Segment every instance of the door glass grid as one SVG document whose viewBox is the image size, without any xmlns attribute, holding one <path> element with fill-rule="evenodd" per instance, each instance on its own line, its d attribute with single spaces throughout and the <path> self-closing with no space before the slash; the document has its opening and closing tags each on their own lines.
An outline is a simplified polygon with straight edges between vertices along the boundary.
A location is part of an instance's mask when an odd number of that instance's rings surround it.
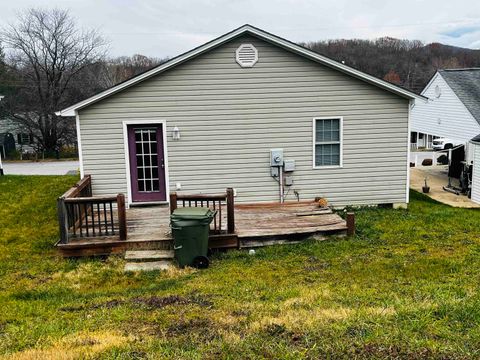
<svg viewBox="0 0 480 360">
<path fill-rule="evenodd" d="M 158 155 L 157 150 L 158 148 L 156 132 L 158 131 L 154 128 L 144 128 L 142 129 L 135 129 L 135 139 L 137 168 L 137 183 L 139 192 L 159 192 L 159 178 Z"/>
</svg>

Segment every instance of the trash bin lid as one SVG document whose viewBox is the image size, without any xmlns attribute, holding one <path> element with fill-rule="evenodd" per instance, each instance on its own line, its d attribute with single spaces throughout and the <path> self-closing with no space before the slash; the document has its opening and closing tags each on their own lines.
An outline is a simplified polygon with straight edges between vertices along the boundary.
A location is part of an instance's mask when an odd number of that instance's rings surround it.
<svg viewBox="0 0 480 360">
<path fill-rule="evenodd" d="M 214 212 L 210 209 L 205 207 L 181 207 L 183 208 L 178 208 L 174 210 L 173 215 L 172 213 L 171 218 L 180 219 L 200 219 L 211 218 Z"/>
</svg>

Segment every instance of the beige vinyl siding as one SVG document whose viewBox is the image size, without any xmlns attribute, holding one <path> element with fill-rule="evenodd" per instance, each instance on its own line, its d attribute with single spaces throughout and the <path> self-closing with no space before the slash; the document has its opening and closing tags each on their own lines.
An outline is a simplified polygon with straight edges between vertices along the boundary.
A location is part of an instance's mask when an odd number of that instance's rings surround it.
<svg viewBox="0 0 480 360">
<path fill-rule="evenodd" d="M 216 193 L 230 186 L 237 189 L 237 202 L 278 201 L 278 183 L 270 177 L 269 148 L 283 148 L 286 159 L 295 159 L 294 185 L 287 195 L 287 200 L 295 200 L 293 189 L 298 191 L 301 199 L 312 199 L 316 196 L 325 196 L 335 205 L 358 204 L 400 203 L 406 200 L 408 121 L 408 101 L 388 92 L 253 37 L 245 36 L 223 45 L 160 75 L 145 81 L 80 111 L 80 120 L 84 173 L 93 175 L 94 191 L 98 194 L 127 192 L 122 120 L 166 120 L 168 130 L 168 167 L 171 190 L 180 182 L 184 192 Z M 343 117 L 343 167 L 334 169 L 313 169 L 313 117 Z M 235 50 L 241 43 L 252 43 L 259 51 L 259 60 L 253 68 L 242 68 L 235 61 Z M 176 125 L 181 130 L 181 141 L 172 141 L 171 132 Z"/>
</svg>

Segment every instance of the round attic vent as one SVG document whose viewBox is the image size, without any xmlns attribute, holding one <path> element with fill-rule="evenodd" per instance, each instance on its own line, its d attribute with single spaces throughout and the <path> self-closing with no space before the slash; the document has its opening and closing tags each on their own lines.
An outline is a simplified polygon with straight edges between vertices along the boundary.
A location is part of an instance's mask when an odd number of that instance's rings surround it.
<svg viewBox="0 0 480 360">
<path fill-rule="evenodd" d="M 253 67 L 256 63 L 258 60 L 258 52 L 256 48 L 251 44 L 242 44 L 237 48 L 236 53 L 236 62 L 242 67 Z"/>
<path fill-rule="evenodd" d="M 435 88 L 435 94 L 436 98 L 439 98 L 441 95 L 441 89 L 438 84 Z"/>
</svg>

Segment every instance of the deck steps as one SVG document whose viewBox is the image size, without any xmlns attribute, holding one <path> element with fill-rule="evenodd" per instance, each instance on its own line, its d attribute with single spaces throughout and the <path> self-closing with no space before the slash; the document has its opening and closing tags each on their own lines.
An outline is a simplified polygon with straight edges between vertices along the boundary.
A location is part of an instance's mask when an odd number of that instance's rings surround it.
<svg viewBox="0 0 480 360">
<path fill-rule="evenodd" d="M 129 250 L 125 252 L 125 259 L 131 261 L 147 261 L 164 260 L 173 259 L 174 255 L 174 250 Z"/>
<path fill-rule="evenodd" d="M 171 250 L 130 250 L 125 252 L 125 260 L 129 261 L 125 265 L 124 272 L 134 271 L 146 271 L 163 270 L 167 270 L 174 266 L 173 264 L 174 252 Z"/>
<path fill-rule="evenodd" d="M 137 262 L 129 262 L 125 264 L 124 270 L 125 272 L 142 271 L 168 270 L 174 266 L 172 262 L 169 260 L 162 260 L 160 261 Z"/>
</svg>

